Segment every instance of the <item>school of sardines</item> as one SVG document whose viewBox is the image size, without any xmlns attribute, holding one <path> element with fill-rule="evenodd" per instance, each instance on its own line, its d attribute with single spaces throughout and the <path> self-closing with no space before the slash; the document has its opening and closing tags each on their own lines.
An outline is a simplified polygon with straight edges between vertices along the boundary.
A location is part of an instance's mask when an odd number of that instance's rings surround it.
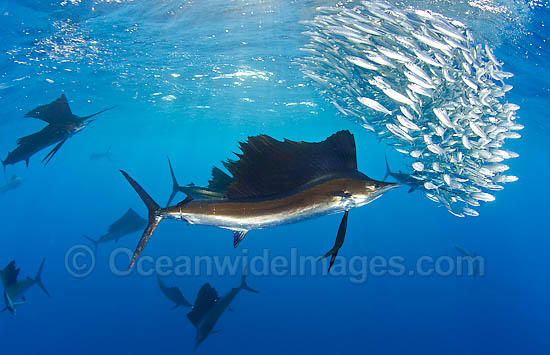
<svg viewBox="0 0 550 355">
<path fill-rule="evenodd" d="M 503 174 L 510 168 L 502 162 L 519 154 L 502 148 L 506 139 L 517 139 L 523 126 L 515 122 L 518 105 L 505 101 L 505 95 L 513 87 L 503 82 L 513 75 L 502 70 L 503 63 L 499 62 L 488 45 L 476 44 L 472 34 L 465 25 L 435 12 L 411 9 L 399 9 L 385 2 L 365 1 L 351 9 L 342 7 L 323 7 L 317 9 L 319 13 L 312 21 L 302 21 L 309 29 L 303 33 L 311 39 L 301 50 L 308 56 L 296 59 L 304 74 L 318 84 L 323 93 L 342 114 L 358 122 L 405 156 L 413 179 L 429 199 L 444 206 L 453 214 L 460 217 L 479 215 L 475 208 L 481 203 L 495 200 L 491 191 L 503 189 L 502 183 L 517 181 L 517 177 Z"/>
</svg>

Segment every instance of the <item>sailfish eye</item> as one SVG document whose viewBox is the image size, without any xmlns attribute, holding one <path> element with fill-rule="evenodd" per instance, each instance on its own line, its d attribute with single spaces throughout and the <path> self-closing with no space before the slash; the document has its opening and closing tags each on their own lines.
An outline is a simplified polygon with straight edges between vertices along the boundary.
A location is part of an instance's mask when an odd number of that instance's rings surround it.
<svg viewBox="0 0 550 355">
<path fill-rule="evenodd" d="M 375 188 L 379 188 L 380 185 L 377 183 L 375 183 L 374 186 Z"/>
</svg>

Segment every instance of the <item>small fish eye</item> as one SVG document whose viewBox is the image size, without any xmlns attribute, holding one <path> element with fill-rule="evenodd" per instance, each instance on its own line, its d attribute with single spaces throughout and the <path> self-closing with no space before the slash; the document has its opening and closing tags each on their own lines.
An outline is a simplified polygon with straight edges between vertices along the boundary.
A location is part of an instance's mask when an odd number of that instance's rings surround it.
<svg viewBox="0 0 550 355">
<path fill-rule="evenodd" d="M 374 186 L 375 188 L 379 188 L 380 185 L 377 183 L 375 183 Z"/>
</svg>

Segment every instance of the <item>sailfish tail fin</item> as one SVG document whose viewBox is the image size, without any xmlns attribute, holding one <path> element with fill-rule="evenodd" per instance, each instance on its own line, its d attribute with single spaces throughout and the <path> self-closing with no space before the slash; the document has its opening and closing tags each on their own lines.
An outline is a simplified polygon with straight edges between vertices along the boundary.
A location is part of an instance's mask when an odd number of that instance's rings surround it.
<svg viewBox="0 0 550 355">
<path fill-rule="evenodd" d="M 45 287 L 43 283 L 41 278 L 44 264 L 45 263 L 45 259 L 44 257 L 40 266 L 36 276 L 34 280 L 36 283 L 48 297 L 51 297 L 50 294 Z"/>
<path fill-rule="evenodd" d="M 391 172 L 387 158 L 387 156 L 385 153 L 385 158 L 386 170 L 383 180 L 385 181 L 387 178 L 391 173 Z"/>
<path fill-rule="evenodd" d="M 246 271 L 243 271 L 243 274 L 241 278 L 241 283 L 239 287 L 240 289 L 248 291 L 254 293 L 260 293 L 257 290 L 250 288 L 246 282 L 246 278 L 247 274 Z"/>
<path fill-rule="evenodd" d="M 167 204 L 168 207 L 172 201 L 177 193 L 179 188 L 179 185 L 175 176 L 175 174 L 170 160 L 168 157 L 168 161 L 171 175 L 172 181 L 172 191 Z"/>
<path fill-rule="evenodd" d="M 130 262 L 129 269 L 133 267 L 140 254 L 146 245 L 156 228 L 163 218 L 163 210 L 150 196 L 137 182 L 124 171 L 121 170 L 121 172 L 140 197 L 148 209 L 148 223 L 143 233 L 138 245 Z"/>
<path fill-rule="evenodd" d="M 92 243 L 94 247 L 94 255 L 97 256 L 97 253 L 99 242 L 98 240 L 95 240 L 85 235 L 83 237 Z"/>
</svg>

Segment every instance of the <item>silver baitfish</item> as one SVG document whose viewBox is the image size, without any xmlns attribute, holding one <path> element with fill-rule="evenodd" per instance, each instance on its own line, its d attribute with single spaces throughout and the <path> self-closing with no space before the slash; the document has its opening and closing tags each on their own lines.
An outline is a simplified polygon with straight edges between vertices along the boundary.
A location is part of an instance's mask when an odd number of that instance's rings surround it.
<svg viewBox="0 0 550 355">
<path fill-rule="evenodd" d="M 306 77 L 310 79 L 344 116 L 353 119 L 402 154 L 403 164 L 409 167 L 410 177 L 418 182 L 416 189 L 424 190 L 428 198 L 442 205 L 456 216 L 477 216 L 478 212 L 470 208 L 495 199 L 489 192 L 503 189 L 503 184 L 516 181 L 517 176 L 501 174 L 510 168 L 502 162 L 519 155 L 504 148 L 506 140 L 522 138 L 518 131 L 524 126 L 515 122 L 519 106 L 506 100 L 506 95 L 513 87 L 503 82 L 514 75 L 502 69 L 504 63 L 498 60 L 489 44 L 476 42 L 472 33 L 463 23 L 432 11 L 412 8 L 400 8 L 381 0 L 356 2 L 352 7 L 340 6 L 320 8 L 313 20 L 301 22 L 309 28 L 303 32 L 311 41 L 304 46 L 303 57 L 296 60 Z"/>
</svg>

